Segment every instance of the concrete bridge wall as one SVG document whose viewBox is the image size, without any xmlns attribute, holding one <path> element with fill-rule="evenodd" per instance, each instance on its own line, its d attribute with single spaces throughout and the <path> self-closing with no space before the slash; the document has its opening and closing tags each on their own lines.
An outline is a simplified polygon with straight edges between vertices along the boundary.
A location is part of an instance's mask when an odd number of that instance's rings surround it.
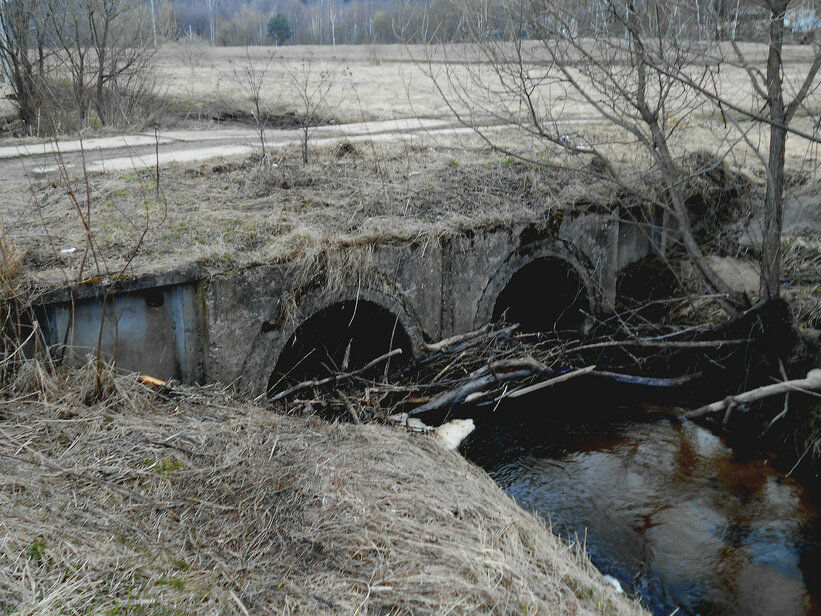
<svg viewBox="0 0 821 616">
<path fill-rule="evenodd" d="M 119 283 L 114 290 L 98 286 L 82 286 L 52 294 L 42 312 L 42 324 L 50 344 L 63 347 L 70 362 L 80 362 L 95 349 L 99 338 L 106 356 L 115 357 L 121 368 L 188 382 L 219 382 L 235 384 L 245 390 L 263 394 L 282 350 L 300 326 L 313 315 L 342 301 L 372 302 L 396 317 L 415 351 L 422 340 L 432 341 L 478 328 L 492 319 L 495 301 L 517 271 L 529 263 L 543 258 L 558 259 L 572 269 L 584 286 L 589 306 L 595 314 L 613 311 L 618 269 L 650 253 L 646 230 L 605 215 L 585 215 L 491 229 L 479 229 L 437 239 L 423 238 L 415 241 L 345 246 L 306 262 L 252 266 L 239 271 L 204 271 L 194 267 Z M 534 281 L 534 301 L 549 301 L 551 280 Z"/>
</svg>

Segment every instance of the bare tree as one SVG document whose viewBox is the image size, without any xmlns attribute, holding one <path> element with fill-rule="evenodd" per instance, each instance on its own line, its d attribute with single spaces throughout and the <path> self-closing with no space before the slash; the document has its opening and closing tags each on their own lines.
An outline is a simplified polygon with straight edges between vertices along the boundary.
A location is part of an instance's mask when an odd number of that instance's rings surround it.
<svg viewBox="0 0 821 616">
<path fill-rule="evenodd" d="M 467 43 L 435 50 L 450 61 L 458 49 L 461 62 L 447 62 L 443 67 L 428 56 L 427 70 L 452 110 L 463 123 L 474 128 L 491 145 L 513 155 L 540 163 L 537 151 L 500 146 L 493 134 L 480 128 L 490 121 L 513 122 L 538 142 L 556 145 L 573 154 L 586 154 L 597 164 L 576 171 L 596 174 L 628 190 L 663 213 L 664 226 L 657 248 L 663 255 L 671 241 L 679 241 L 707 289 L 716 294 L 724 308 L 732 315 L 750 305 L 747 297 L 733 292 L 708 262 L 696 238 L 687 209 L 686 194 L 690 171 L 682 162 L 684 151 L 676 149 L 679 133 L 694 122 L 694 114 L 716 114 L 723 124 L 714 160 L 730 157 L 739 143 L 760 150 L 750 137 L 751 124 L 726 119 L 729 111 L 770 128 L 769 155 L 761 157 L 767 175 L 766 228 L 762 252 L 762 284 L 768 299 L 778 295 L 778 260 L 784 180 L 784 147 L 790 120 L 813 88 L 821 60 L 817 50 L 808 72 L 788 104 L 782 90 L 784 21 L 788 0 L 765 0 L 769 9 L 769 41 L 766 73 L 751 59 L 746 58 L 737 44 L 719 41 L 716 37 L 728 31 L 728 14 L 707 3 L 648 0 L 539 0 L 506 2 L 502 28 L 490 29 L 498 19 L 494 6 L 471 0 L 463 1 L 458 39 Z M 609 142 L 597 140 L 567 120 L 567 109 L 579 109 L 618 128 L 641 153 L 661 180 L 661 195 L 621 176 L 625 169 L 608 156 Z M 728 49 L 733 49 L 736 63 L 746 71 L 760 100 L 748 105 L 721 91 L 718 77 Z M 428 38 L 441 26 L 435 21 L 429 24 Z"/>
<path fill-rule="evenodd" d="M 153 6 L 137 0 L 83 0 L 82 7 L 88 15 L 89 43 L 94 52 L 93 103 L 102 124 L 110 123 L 112 113 L 122 112 L 123 106 L 129 104 L 129 97 L 133 99 L 141 94 L 155 56 L 156 48 L 153 44 L 156 21 L 151 15 Z"/>
<path fill-rule="evenodd" d="M 31 128 L 36 128 L 39 124 L 48 73 L 50 69 L 48 62 L 51 52 L 48 44 L 42 3 L 32 0 L 5 0 L 0 3 L 0 64 L 5 77 L 11 85 L 14 93 L 13 101 L 22 120 Z"/>
<path fill-rule="evenodd" d="M 270 113 L 266 106 L 263 88 L 265 84 L 266 76 L 274 58 L 273 53 L 269 53 L 259 64 L 254 61 L 248 47 L 245 47 L 245 62 L 234 70 L 234 74 L 236 81 L 247 97 L 251 105 L 251 113 L 255 122 L 262 152 L 263 160 L 267 160 L 267 155 L 265 139 L 265 131 L 269 124 Z"/>
<path fill-rule="evenodd" d="M 767 182 L 763 212 L 763 239 L 761 251 L 762 285 L 767 299 L 778 297 L 780 289 L 781 247 L 785 186 L 785 157 L 787 141 L 795 115 L 810 95 L 818 86 L 817 79 L 821 63 L 821 50 L 817 36 L 812 39 L 812 59 L 804 75 L 797 80 L 798 87 L 791 93 L 785 92 L 785 62 L 783 50 L 786 31 L 785 20 L 787 11 L 793 3 L 789 0 L 763 0 L 762 4 L 768 13 L 768 49 L 765 72 L 759 71 L 751 58 L 747 57 L 735 40 L 731 38 L 734 56 L 738 64 L 744 69 L 759 100 L 753 105 L 752 109 L 763 109 L 763 115 L 755 114 L 753 120 L 769 125 L 769 144 L 765 166 Z M 716 99 L 717 104 L 726 103 L 720 99 Z"/>
<path fill-rule="evenodd" d="M 68 84 L 77 118 L 81 125 L 87 122 L 89 110 L 94 109 L 102 125 L 121 120 L 127 123 L 131 115 L 145 106 L 152 82 L 150 71 L 156 52 L 154 45 L 154 27 L 161 38 L 167 30 L 168 14 L 163 5 L 157 3 L 153 21 L 150 6 L 139 0 L 8 0 L 0 3 L 0 58 L 9 66 L 15 98 L 21 118 L 31 127 L 37 126 L 41 115 L 51 116 L 53 123 L 66 124 L 56 119 L 65 113 L 66 104 L 61 92 Z"/>
<path fill-rule="evenodd" d="M 326 106 L 329 94 L 334 87 L 340 74 L 341 69 L 337 67 L 319 68 L 312 57 L 307 57 L 288 70 L 289 90 L 296 107 L 296 115 L 300 125 L 302 135 L 301 142 L 301 153 L 303 164 L 308 164 L 308 146 L 312 128 L 319 120 L 319 113 Z"/>
<path fill-rule="evenodd" d="M 215 42 L 216 36 L 216 10 L 219 6 L 220 0 L 204 0 L 208 11 L 209 23 L 209 30 L 210 42 L 213 46 Z"/>
</svg>

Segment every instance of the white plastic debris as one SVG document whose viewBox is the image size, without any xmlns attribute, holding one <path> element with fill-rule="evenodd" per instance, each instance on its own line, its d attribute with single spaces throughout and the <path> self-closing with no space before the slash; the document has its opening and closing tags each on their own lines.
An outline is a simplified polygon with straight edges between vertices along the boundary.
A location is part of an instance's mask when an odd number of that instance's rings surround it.
<svg viewBox="0 0 821 616">
<path fill-rule="evenodd" d="M 604 580 L 611 586 L 615 589 L 617 593 L 624 594 L 623 588 L 620 583 L 617 579 L 610 575 L 604 575 Z"/>
</svg>

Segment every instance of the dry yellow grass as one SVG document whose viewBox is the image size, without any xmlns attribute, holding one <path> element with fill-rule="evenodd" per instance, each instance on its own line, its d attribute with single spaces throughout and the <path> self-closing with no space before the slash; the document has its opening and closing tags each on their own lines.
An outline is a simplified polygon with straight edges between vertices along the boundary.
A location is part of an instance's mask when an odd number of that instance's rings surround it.
<svg viewBox="0 0 821 616">
<path fill-rule="evenodd" d="M 275 59 L 268 68 L 261 93 L 262 106 L 276 113 L 293 112 L 296 101 L 289 89 L 289 73 L 298 69 L 303 61 L 312 62 L 316 76 L 324 70 L 336 73 L 335 83 L 322 110 L 325 115 L 349 122 L 370 119 L 388 119 L 396 117 L 441 117 L 449 114 L 444 104 L 435 94 L 433 86 L 406 56 L 393 60 L 377 61 L 369 58 L 367 46 L 341 48 L 309 47 L 249 48 L 250 62 L 259 69 L 266 65 L 271 54 Z M 185 44 L 164 48 L 159 64 L 159 76 L 166 90 L 166 96 L 184 108 L 189 107 L 189 118 L 197 119 L 201 108 L 211 113 L 215 108 L 251 112 L 248 93 L 239 85 L 243 69 L 250 63 L 245 48 L 204 48 L 193 59 Z"/>
<path fill-rule="evenodd" d="M 474 45 L 433 46 L 401 45 L 238 47 L 212 48 L 183 41 L 163 47 L 158 64 L 160 78 L 168 97 L 191 108 L 191 117 L 196 117 L 198 108 L 251 110 L 247 95 L 237 86 L 242 69 L 250 63 L 261 69 L 273 55 L 261 94 L 266 106 L 281 113 L 293 108 L 293 100 L 288 91 L 288 74 L 303 61 L 312 62 L 318 70 L 338 71 L 338 84 L 329 94 L 325 112 L 344 121 L 401 117 L 450 117 L 452 113 L 437 91 L 427 73 L 435 74 L 441 87 L 460 112 L 486 115 L 479 105 L 458 101 L 446 76 L 447 70 L 474 103 L 491 98 L 495 105 L 508 105 L 514 111 L 519 103 L 498 96 L 499 88 L 493 71 L 486 66 L 486 56 Z M 559 120 L 597 117 L 595 110 L 572 93 L 565 97 L 555 83 L 551 86 L 537 87 L 533 94 L 534 99 L 548 101 Z M 715 77 L 717 92 L 745 108 L 753 103 L 752 90 L 744 70 L 725 61 Z M 812 47 L 787 45 L 784 53 L 786 90 L 796 89 L 812 61 Z M 536 68 L 548 61 L 541 41 L 526 41 L 522 55 Z M 766 46 L 745 42 L 740 48 L 752 61 L 764 63 Z M 817 94 L 808 99 L 806 107 L 817 110 L 821 102 Z M 455 63 L 449 69 L 445 67 L 446 60 Z M 728 47 L 723 54 L 733 57 Z"/>
<path fill-rule="evenodd" d="M 189 390 L 171 401 L 138 387 L 134 375 L 116 379 L 116 393 L 104 403 L 87 407 L 77 386 L 64 384 L 62 397 L 43 402 L 3 401 L 0 412 L 0 611 L 28 614 L 80 613 L 93 614 L 445 614 L 644 614 L 639 607 L 613 592 L 578 549 L 557 539 L 541 520 L 519 508 L 485 473 L 427 437 L 377 425 L 361 426 L 328 423 L 316 417 L 292 418 L 211 390 Z M 69 382 L 82 381 L 82 374 L 69 374 Z"/>
<path fill-rule="evenodd" d="M 296 102 L 288 86 L 290 73 L 304 61 L 314 63 L 316 75 L 326 70 L 337 73 L 337 81 L 323 108 L 325 115 L 345 121 L 402 117 L 449 117 L 453 115 L 426 73 L 431 71 L 439 77 L 439 83 L 460 111 L 484 114 L 482 109 L 472 104 L 458 103 L 445 77 L 445 60 L 456 63 L 451 69 L 454 80 L 466 86 L 468 95 L 478 101 L 488 94 L 484 90 L 489 86 L 497 90 L 493 74 L 484 67 L 485 57 L 475 46 L 458 44 L 449 46 L 397 45 L 242 47 L 210 47 L 196 40 L 192 43 L 185 40 L 165 44 L 160 50 L 156 71 L 161 97 L 169 99 L 178 119 L 209 120 L 213 114 L 222 111 L 251 112 L 251 105 L 246 89 L 240 85 L 244 68 L 250 64 L 260 70 L 273 55 L 261 92 L 262 106 L 276 113 L 292 111 Z M 725 61 L 715 76 L 716 89 L 728 99 L 745 107 L 752 104 L 751 88 L 745 71 Z M 595 111 L 575 94 L 563 99 L 554 84 L 548 97 L 548 87 L 537 88 L 532 95 L 537 99 L 548 101 L 559 119 L 567 120 L 596 117 Z M 784 50 L 786 90 L 795 89 L 812 61 L 812 46 L 787 45 Z M 526 41 L 523 45 L 525 58 L 535 66 L 546 63 L 547 57 L 541 41 Z M 742 42 L 741 49 L 752 61 L 763 63 L 766 56 L 766 46 Z M 3 83 L 0 88 L 0 113 L 9 113 L 13 108 L 6 96 L 11 90 Z M 818 110 L 821 100 L 816 92 L 807 102 L 806 108 Z M 494 102 L 516 108 L 516 101 L 499 99 Z M 727 48 L 723 53 L 730 59 L 733 53 Z"/>
<path fill-rule="evenodd" d="M 139 248 L 128 273 L 161 270 L 192 263 L 235 268 L 252 263 L 283 261 L 353 243 L 364 245 L 383 241 L 437 238 L 467 228 L 510 224 L 515 220 L 535 220 L 554 209 L 582 201 L 608 205 L 616 193 L 609 182 L 591 183 L 586 177 L 552 168 L 520 164 L 493 151 L 478 136 L 469 134 L 392 142 L 357 142 L 354 155 L 337 158 L 335 146 L 315 145 L 310 165 L 301 165 L 296 149 L 276 149 L 268 156 L 279 164 L 272 168 L 255 156 L 196 164 L 172 164 L 161 170 L 159 199 L 153 169 L 90 176 L 92 233 L 110 274 L 118 272 L 135 248 Z M 47 179 L 35 181 L 32 193 L 18 186 L 2 189 L 6 232 L 24 254 L 26 267 L 54 285 L 78 279 L 88 237 L 63 183 Z M 590 122 L 576 127 L 588 138 L 599 143 L 630 180 L 651 166 L 647 153 L 606 125 Z M 504 147 L 530 153 L 541 163 L 578 166 L 586 162 L 553 145 L 529 141 L 516 130 L 493 131 L 493 140 Z M 676 150 L 687 153 L 715 151 L 722 145 L 714 117 L 694 119 L 677 133 Z M 800 190 L 810 193 L 817 182 L 815 167 L 803 174 L 808 147 L 796 139 L 791 141 L 787 160 L 793 175 L 804 183 Z M 741 143 L 728 152 L 726 162 L 736 173 L 743 172 L 759 184 L 763 179 L 750 148 Z M 85 208 L 85 181 L 78 176 L 72 185 Z M 753 189 L 745 195 L 751 212 L 758 201 Z M 99 275 L 86 260 L 82 277 Z"/>
<path fill-rule="evenodd" d="M 274 149 L 268 157 L 279 164 L 272 168 L 256 156 L 192 164 L 172 164 L 161 170 L 159 199 L 153 169 L 90 176 L 91 227 L 95 244 L 106 265 L 101 273 L 84 260 L 87 234 L 64 184 L 50 179 L 34 181 L 32 193 L 20 186 L 2 189 L 6 233 L 24 255 L 24 265 L 46 284 L 63 284 L 81 277 L 118 273 L 134 250 L 138 249 L 127 273 L 158 271 L 193 263 L 224 268 L 305 258 L 351 244 L 366 245 L 391 240 L 432 240 L 468 228 L 507 225 L 517 220 L 534 220 L 557 208 L 581 202 L 608 206 L 615 195 L 612 184 L 554 168 L 520 164 L 495 152 L 474 134 L 381 142 L 356 142 L 354 155 L 338 158 L 334 145 L 315 145 L 309 166 L 300 164 L 297 149 Z M 600 123 L 587 123 L 576 127 L 586 138 L 598 142 L 628 178 L 641 182 L 637 172 L 651 167 L 647 154 L 612 128 Z M 556 146 L 527 140 L 520 132 L 512 129 L 493 131 L 493 140 L 504 147 L 526 152 L 542 163 L 577 166 L 587 162 Z M 695 119 L 678 131 L 674 140 L 678 152 L 710 152 L 720 148 L 721 139 L 712 117 Z M 788 152 L 788 164 L 794 177 L 802 180 L 801 192 L 811 193 L 818 180 L 815 167 L 804 170 L 808 146 L 794 138 Z M 751 149 L 741 143 L 729 151 L 725 161 L 735 173 L 747 174 L 759 186 L 763 180 Z M 85 209 L 85 181 L 79 176 L 72 185 Z M 748 187 L 744 196 L 753 212 L 759 194 Z"/>
<path fill-rule="evenodd" d="M 161 172 L 161 198 L 157 199 L 153 171 L 91 176 L 91 225 L 96 243 L 111 272 L 117 272 L 137 245 L 146 225 L 149 229 L 128 272 L 164 269 L 193 262 L 231 268 L 254 262 L 274 262 L 348 243 L 366 244 L 394 239 L 434 238 L 463 228 L 503 224 L 540 215 L 559 201 L 568 182 L 550 172 L 508 162 L 488 149 L 478 149 L 478 139 L 435 146 L 418 142 L 358 144 L 356 155 L 337 158 L 334 147 L 317 149 L 310 165 L 302 166 L 295 150 L 275 151 L 272 156 L 281 163 L 273 170 L 256 158 L 170 166 Z M 7 233 L 26 254 L 26 266 L 57 283 L 78 277 L 87 239 L 82 221 L 63 185 L 47 180 L 34 183 L 36 199 L 9 188 L 4 195 Z M 73 185 L 85 205 L 85 184 L 80 177 Z M 98 275 L 87 259 L 83 276 Z M 74 248 L 72 254 L 60 254 L 61 250 Z M 51 241 L 44 241 L 44 227 Z"/>
</svg>

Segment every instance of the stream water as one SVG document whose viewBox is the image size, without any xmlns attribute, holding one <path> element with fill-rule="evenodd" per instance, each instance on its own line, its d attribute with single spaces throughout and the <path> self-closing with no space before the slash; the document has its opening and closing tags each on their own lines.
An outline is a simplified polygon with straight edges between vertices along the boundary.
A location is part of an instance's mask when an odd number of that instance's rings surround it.
<svg viewBox="0 0 821 616">
<path fill-rule="evenodd" d="M 562 401 L 546 397 L 527 401 L 529 406 L 475 409 L 477 429 L 465 445 L 465 455 L 484 468 L 521 505 L 549 519 L 558 533 L 583 540 L 594 563 L 605 573 L 617 578 L 627 593 L 642 596 L 644 605 L 656 615 L 678 614 L 763 615 L 783 616 L 821 614 L 821 504 L 808 490 L 760 456 L 736 451 L 722 438 L 693 423 L 674 419 L 638 405 L 618 406 L 608 402 L 580 403 L 575 395 Z"/>
</svg>

